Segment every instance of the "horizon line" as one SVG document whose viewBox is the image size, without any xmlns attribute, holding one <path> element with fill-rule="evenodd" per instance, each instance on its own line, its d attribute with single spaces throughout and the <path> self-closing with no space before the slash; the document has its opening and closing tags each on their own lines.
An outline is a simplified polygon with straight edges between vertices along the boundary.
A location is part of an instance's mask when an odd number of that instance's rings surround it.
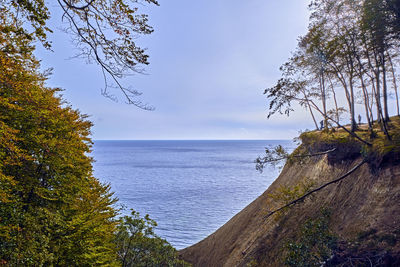
<svg viewBox="0 0 400 267">
<path fill-rule="evenodd" d="M 293 139 L 92 139 L 92 141 L 293 141 Z"/>
</svg>

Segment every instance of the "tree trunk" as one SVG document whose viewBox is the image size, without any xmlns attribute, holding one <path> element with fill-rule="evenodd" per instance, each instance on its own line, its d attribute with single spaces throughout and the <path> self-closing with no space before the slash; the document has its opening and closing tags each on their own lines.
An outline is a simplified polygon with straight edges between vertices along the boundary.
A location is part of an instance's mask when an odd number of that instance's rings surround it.
<svg viewBox="0 0 400 267">
<path fill-rule="evenodd" d="M 357 130 L 357 124 L 355 120 L 355 107 L 354 96 L 353 79 L 351 75 L 350 82 L 350 89 L 351 107 L 350 111 L 351 125 L 351 131 L 353 132 Z"/>
<path fill-rule="evenodd" d="M 367 119 L 368 127 L 370 131 L 372 130 L 372 126 L 371 119 L 369 113 L 369 98 L 367 89 L 365 85 L 364 78 L 363 80 L 363 76 L 360 72 L 360 77 L 361 83 L 364 99 L 365 112 L 366 114 Z"/>
<path fill-rule="evenodd" d="M 375 93 L 377 103 L 378 115 L 377 113 L 378 119 L 379 124 L 380 122 L 381 128 L 381 129 L 387 137 L 389 141 L 390 139 L 391 141 L 391 137 L 389 134 L 386 120 L 384 119 L 382 110 L 381 105 L 379 89 L 380 87 L 380 74 L 379 67 L 376 73 L 376 95 Z"/>
<path fill-rule="evenodd" d="M 376 101 L 377 115 L 378 123 L 382 122 L 381 121 L 381 118 L 383 118 L 382 110 L 381 105 L 380 85 L 380 72 L 379 67 L 378 69 L 375 73 L 375 80 L 376 84 L 375 89 L 375 97 Z"/>
<path fill-rule="evenodd" d="M 322 69 L 321 72 L 320 83 L 322 98 L 323 109 L 324 115 L 324 129 L 328 129 L 328 121 L 326 117 L 327 117 L 326 101 L 326 97 L 325 84 L 324 73 Z"/>
<path fill-rule="evenodd" d="M 388 99 L 387 90 L 386 71 L 386 62 L 384 53 L 382 53 L 382 67 L 383 85 L 383 100 L 384 112 L 384 116 L 385 122 L 389 122 L 390 120 L 389 112 L 388 111 Z"/>
<path fill-rule="evenodd" d="M 369 103 L 369 98 L 368 91 L 366 87 L 363 75 L 363 71 L 364 71 L 363 65 L 361 61 L 360 56 L 356 55 L 356 56 L 358 63 L 358 73 L 361 83 L 364 100 L 365 112 L 367 120 L 369 130 L 372 131 L 372 124 L 370 116 Z"/>
<path fill-rule="evenodd" d="M 400 116 L 399 100 L 398 91 L 397 83 L 396 78 L 394 66 L 392 60 L 390 56 L 388 56 L 389 61 L 391 68 L 390 70 L 392 75 L 392 80 L 394 88 L 396 100 L 397 108 L 397 115 Z"/>
<path fill-rule="evenodd" d="M 312 109 L 309 102 L 308 98 L 303 90 L 303 94 L 305 99 L 307 103 L 307 105 L 308 107 L 313 120 L 316 127 L 316 130 L 319 130 L 318 124 L 312 111 Z"/>
<path fill-rule="evenodd" d="M 373 109 L 375 105 L 374 101 L 375 97 L 375 91 L 376 93 L 375 86 L 375 81 L 373 77 L 371 78 L 372 90 L 371 99 L 369 108 L 370 112 L 371 119 L 372 121 L 372 125 L 374 125 L 374 118 Z"/>
<path fill-rule="evenodd" d="M 337 121 L 340 122 L 339 108 L 338 106 L 336 94 L 333 84 L 331 80 L 332 79 L 329 79 L 331 86 L 331 90 L 333 94 L 333 96 L 336 112 L 335 111 Z"/>
</svg>

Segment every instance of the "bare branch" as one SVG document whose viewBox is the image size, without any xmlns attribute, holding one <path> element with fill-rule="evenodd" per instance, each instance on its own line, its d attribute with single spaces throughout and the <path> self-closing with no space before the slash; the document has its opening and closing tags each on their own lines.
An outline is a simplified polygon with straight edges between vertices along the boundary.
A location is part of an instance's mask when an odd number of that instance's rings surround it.
<svg viewBox="0 0 400 267">
<path fill-rule="evenodd" d="M 123 86 L 121 82 L 122 77 L 136 73 L 143 73 L 143 69 L 136 66 L 148 64 L 148 57 L 145 53 L 145 50 L 135 45 L 134 40 L 138 34 L 149 34 L 153 31 L 152 27 L 147 24 L 147 16 L 142 14 L 137 14 L 137 8 L 132 8 L 124 1 L 112 0 L 109 4 L 113 8 L 106 8 L 104 3 L 100 1 L 88 0 L 82 1 L 56 0 L 64 12 L 62 16 L 63 20 L 67 20 L 69 26 L 65 30 L 73 34 L 75 45 L 82 46 L 82 50 L 78 55 L 87 57 L 87 60 L 96 62 L 102 70 L 105 86 L 101 93 L 109 98 L 108 88 L 118 88 L 122 93 L 128 104 L 131 104 L 145 110 L 154 110 L 154 108 L 136 99 L 142 93 L 134 89 Z M 158 5 L 157 1 L 153 0 L 145 0 L 146 2 Z M 83 1 L 84 5 L 77 5 Z M 136 4 L 140 1 L 131 1 Z"/>
<path fill-rule="evenodd" d="M 328 154 L 333 152 L 337 150 L 337 148 L 332 148 L 334 149 L 326 150 L 328 151 L 319 152 L 311 154 L 295 155 L 288 155 L 281 157 L 273 158 L 275 157 L 269 156 L 269 158 L 267 154 L 267 156 L 263 158 L 259 157 L 255 160 L 256 165 L 256 169 L 261 172 L 262 172 L 265 164 L 270 163 L 278 162 L 278 161 L 290 159 L 295 158 L 303 158 L 314 157 Z M 268 153 L 268 150 L 265 152 Z"/>
<path fill-rule="evenodd" d="M 93 4 L 95 0 L 93 0 L 89 1 L 86 5 L 82 6 L 79 7 L 72 4 L 72 1 L 61 0 L 70 8 L 73 9 L 84 10 L 86 9 Z"/>
</svg>

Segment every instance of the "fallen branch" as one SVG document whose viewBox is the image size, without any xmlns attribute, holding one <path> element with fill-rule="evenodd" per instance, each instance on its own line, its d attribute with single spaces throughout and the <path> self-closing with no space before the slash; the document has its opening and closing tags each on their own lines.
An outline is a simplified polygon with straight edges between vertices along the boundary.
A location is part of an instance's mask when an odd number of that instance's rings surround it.
<svg viewBox="0 0 400 267">
<path fill-rule="evenodd" d="M 301 158 L 310 157 L 319 156 L 331 153 L 337 150 L 337 148 L 334 148 L 326 151 L 318 152 L 313 154 L 299 155 L 295 155 L 289 157 L 297 158 Z"/>
<path fill-rule="evenodd" d="M 304 200 L 305 198 L 314 193 L 321 190 L 326 187 L 330 185 L 338 182 L 344 179 L 354 172 L 360 167 L 368 161 L 365 158 L 364 160 L 354 167 L 349 171 L 345 174 L 340 177 L 321 186 L 309 192 L 285 205 L 271 212 L 263 218 L 265 219 L 269 218 L 269 217 L 278 212 L 295 204 L 299 202 Z"/>
</svg>

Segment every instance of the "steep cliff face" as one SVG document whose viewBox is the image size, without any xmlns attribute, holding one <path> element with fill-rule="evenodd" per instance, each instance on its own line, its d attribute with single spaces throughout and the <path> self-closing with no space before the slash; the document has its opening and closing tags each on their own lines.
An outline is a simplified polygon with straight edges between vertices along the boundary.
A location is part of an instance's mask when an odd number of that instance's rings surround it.
<svg viewBox="0 0 400 267">
<path fill-rule="evenodd" d="M 400 252 L 400 162 L 396 159 L 373 170 L 368 164 L 364 164 L 348 177 L 340 182 L 329 186 L 311 196 L 304 201 L 290 208 L 283 213 L 266 218 L 268 213 L 282 205 L 275 197 L 282 188 L 292 188 L 305 183 L 312 184 L 313 188 L 340 177 L 362 161 L 361 156 L 344 159 L 329 159 L 327 155 L 309 159 L 301 164 L 297 163 L 286 164 L 277 180 L 259 197 L 213 234 L 202 241 L 181 251 L 181 256 L 195 266 L 256 266 L 282 266 L 283 247 L 285 243 L 296 238 L 301 227 L 308 219 L 317 217 L 323 207 L 331 212 L 329 227 L 343 244 L 352 244 L 354 251 L 379 251 L 391 255 L 391 261 L 395 262 Z"/>
</svg>

